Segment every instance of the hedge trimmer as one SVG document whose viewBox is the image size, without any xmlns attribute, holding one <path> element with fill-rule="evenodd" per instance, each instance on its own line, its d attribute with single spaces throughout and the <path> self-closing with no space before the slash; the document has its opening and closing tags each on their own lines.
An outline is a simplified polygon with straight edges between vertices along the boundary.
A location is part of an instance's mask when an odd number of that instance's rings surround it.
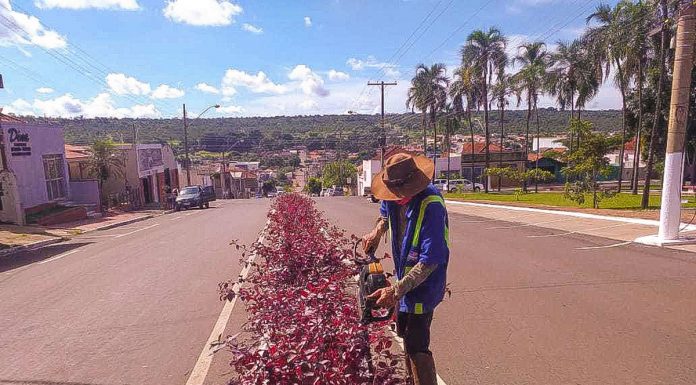
<svg viewBox="0 0 696 385">
<path fill-rule="evenodd" d="M 374 250 L 368 251 L 367 257 L 359 257 L 357 251 L 359 242 L 355 242 L 353 249 L 353 259 L 361 268 L 358 278 L 358 306 L 361 323 L 366 325 L 375 322 L 387 321 L 393 317 L 394 308 L 385 309 L 377 306 L 375 300 L 366 298 L 378 290 L 389 286 L 390 284 L 381 262 L 374 254 Z"/>
</svg>

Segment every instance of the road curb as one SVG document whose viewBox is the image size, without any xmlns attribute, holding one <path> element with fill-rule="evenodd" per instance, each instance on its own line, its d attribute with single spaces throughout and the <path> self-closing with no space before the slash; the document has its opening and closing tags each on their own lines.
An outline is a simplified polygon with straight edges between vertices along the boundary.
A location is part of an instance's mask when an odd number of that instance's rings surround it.
<svg viewBox="0 0 696 385">
<path fill-rule="evenodd" d="M 6 258 L 10 257 L 19 252 L 24 251 L 31 251 L 35 250 L 51 245 L 63 242 L 68 238 L 57 238 L 41 241 L 26 245 L 16 246 L 0 251 L 0 258 Z"/>
</svg>

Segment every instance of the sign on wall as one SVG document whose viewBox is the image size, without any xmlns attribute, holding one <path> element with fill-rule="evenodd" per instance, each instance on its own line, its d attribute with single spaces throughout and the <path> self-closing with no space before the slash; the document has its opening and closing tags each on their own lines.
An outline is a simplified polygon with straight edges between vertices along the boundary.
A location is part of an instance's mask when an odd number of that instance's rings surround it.
<svg viewBox="0 0 696 385">
<path fill-rule="evenodd" d="M 148 149 L 138 149 L 139 170 L 141 175 L 154 168 L 160 167 L 164 166 L 163 158 L 161 148 L 152 148 Z"/>
<path fill-rule="evenodd" d="M 10 148 L 10 152 L 11 156 L 31 156 L 30 136 L 28 132 L 23 132 L 16 128 L 9 128 L 7 132 L 8 134 L 8 140 Z"/>
</svg>

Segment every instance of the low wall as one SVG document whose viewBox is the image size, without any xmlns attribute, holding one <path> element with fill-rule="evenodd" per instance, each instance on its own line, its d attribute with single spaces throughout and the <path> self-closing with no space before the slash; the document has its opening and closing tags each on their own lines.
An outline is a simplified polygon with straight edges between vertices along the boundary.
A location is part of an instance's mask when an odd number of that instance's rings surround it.
<svg viewBox="0 0 696 385">
<path fill-rule="evenodd" d="M 86 181 L 69 181 L 71 195 L 70 200 L 75 203 L 83 205 L 93 205 L 98 208 L 100 205 L 100 196 L 99 192 L 98 181 L 94 180 L 90 180 Z"/>
</svg>

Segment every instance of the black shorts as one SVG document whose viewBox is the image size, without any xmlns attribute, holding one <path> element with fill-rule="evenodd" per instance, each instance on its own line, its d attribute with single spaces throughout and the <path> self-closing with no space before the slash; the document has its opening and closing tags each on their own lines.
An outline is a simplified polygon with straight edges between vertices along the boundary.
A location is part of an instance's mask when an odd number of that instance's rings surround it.
<svg viewBox="0 0 696 385">
<path fill-rule="evenodd" d="M 399 312 L 397 316 L 397 335 L 404 340 L 404 346 L 407 354 L 411 354 L 422 353 L 431 354 L 429 349 L 430 339 L 430 328 L 433 316 L 433 312 L 422 314 L 415 314 Z"/>
</svg>

